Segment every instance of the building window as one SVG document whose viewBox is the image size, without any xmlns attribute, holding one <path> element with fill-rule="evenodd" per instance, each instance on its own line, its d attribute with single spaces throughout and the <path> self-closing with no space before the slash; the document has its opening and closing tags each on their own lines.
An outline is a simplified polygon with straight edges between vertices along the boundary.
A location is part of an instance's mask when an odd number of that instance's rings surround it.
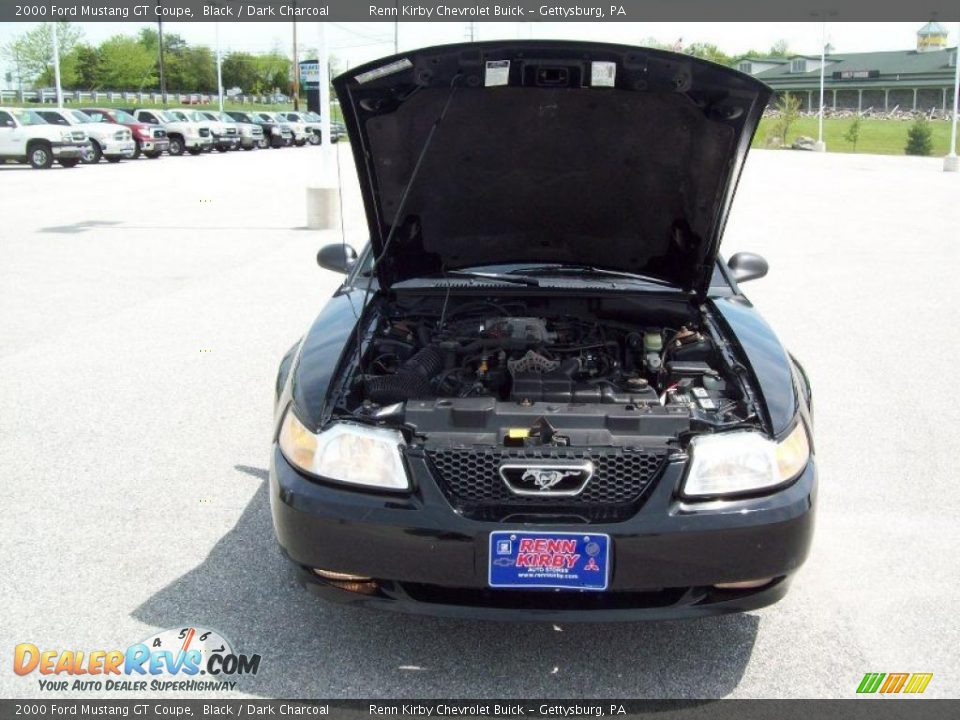
<svg viewBox="0 0 960 720">
<path fill-rule="evenodd" d="M 791 73 L 803 73 L 807 71 L 807 66 L 806 68 L 807 61 L 803 58 L 798 59 L 791 60 Z"/>
<path fill-rule="evenodd" d="M 738 70 L 744 73 L 751 74 L 752 72 L 752 63 L 748 61 L 744 61 L 739 64 Z"/>
</svg>

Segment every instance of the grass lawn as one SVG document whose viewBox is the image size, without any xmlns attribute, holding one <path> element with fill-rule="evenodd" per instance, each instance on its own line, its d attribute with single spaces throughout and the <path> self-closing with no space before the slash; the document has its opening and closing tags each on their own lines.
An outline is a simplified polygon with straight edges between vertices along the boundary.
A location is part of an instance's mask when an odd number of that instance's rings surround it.
<svg viewBox="0 0 960 720">
<path fill-rule="evenodd" d="M 855 151 L 859 153 L 903 155 L 907 140 L 907 133 L 912 121 L 890 120 L 871 118 L 861 118 L 860 138 Z M 853 121 L 853 118 L 824 118 L 824 138 L 829 152 L 853 153 L 853 146 L 843 138 Z M 944 156 L 948 153 L 951 122 L 944 120 L 935 120 L 930 122 L 932 133 L 932 156 Z M 791 127 L 787 136 L 787 145 L 793 142 L 797 136 L 803 135 L 817 139 L 818 119 L 814 117 L 800 117 Z M 766 137 L 776 122 L 776 118 L 764 118 L 761 122 L 752 146 L 761 148 L 766 146 Z"/>
</svg>

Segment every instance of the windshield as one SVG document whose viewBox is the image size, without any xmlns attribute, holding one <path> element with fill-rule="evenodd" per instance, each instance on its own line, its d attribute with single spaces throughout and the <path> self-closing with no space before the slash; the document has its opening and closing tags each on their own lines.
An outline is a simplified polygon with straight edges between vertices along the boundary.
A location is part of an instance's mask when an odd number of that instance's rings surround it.
<svg viewBox="0 0 960 720">
<path fill-rule="evenodd" d="M 112 111 L 114 119 L 118 122 L 124 124 L 130 124 L 137 123 L 137 121 L 133 116 L 126 112 L 122 110 L 116 110 Z"/>
<path fill-rule="evenodd" d="M 79 110 L 70 110 L 66 112 L 74 122 L 81 123 L 87 123 L 96 122 L 90 116 L 83 112 Z"/>
<path fill-rule="evenodd" d="M 156 116 L 163 122 L 176 122 L 178 119 L 172 112 L 164 111 L 154 111 Z"/>
<path fill-rule="evenodd" d="M 189 116 L 192 121 L 197 122 L 206 122 L 214 119 L 210 113 L 195 111 Z"/>
<path fill-rule="evenodd" d="M 241 122 L 254 122 L 249 115 L 245 113 L 236 112 L 231 115 L 232 119 Z"/>
<path fill-rule="evenodd" d="M 47 124 L 47 122 L 37 113 L 35 111 L 22 109 L 13 109 L 12 113 L 17 120 L 22 125 L 32 125 Z"/>
<path fill-rule="evenodd" d="M 179 111 L 167 111 L 167 115 L 171 116 L 175 120 L 189 122 L 190 120 L 187 114 Z"/>
<path fill-rule="evenodd" d="M 307 119 L 313 122 L 321 122 L 322 118 L 317 114 L 312 112 L 304 113 L 304 115 Z"/>
<path fill-rule="evenodd" d="M 268 113 L 264 113 L 262 112 L 257 115 L 263 120 L 269 122 L 274 122 L 274 118 L 272 118 Z"/>
</svg>

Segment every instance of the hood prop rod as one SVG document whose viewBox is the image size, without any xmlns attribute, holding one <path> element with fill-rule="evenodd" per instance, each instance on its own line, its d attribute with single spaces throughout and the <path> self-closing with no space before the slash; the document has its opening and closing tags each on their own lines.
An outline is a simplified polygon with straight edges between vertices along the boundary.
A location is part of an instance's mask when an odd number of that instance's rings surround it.
<svg viewBox="0 0 960 720">
<path fill-rule="evenodd" d="M 450 88 L 443 106 L 431 127 L 419 153 L 415 164 L 405 185 L 393 220 L 379 256 L 375 258 L 371 266 L 361 305 L 361 318 L 366 309 L 373 280 L 375 276 L 377 267 L 386 255 L 396 235 L 398 227 L 404 211 L 410 191 L 419 173 L 428 150 L 432 143 L 438 129 L 446 115 L 456 90 L 461 75 L 459 72 L 451 79 Z M 362 323 L 358 322 L 356 327 L 357 367 L 362 370 L 362 346 L 361 327 Z"/>
</svg>

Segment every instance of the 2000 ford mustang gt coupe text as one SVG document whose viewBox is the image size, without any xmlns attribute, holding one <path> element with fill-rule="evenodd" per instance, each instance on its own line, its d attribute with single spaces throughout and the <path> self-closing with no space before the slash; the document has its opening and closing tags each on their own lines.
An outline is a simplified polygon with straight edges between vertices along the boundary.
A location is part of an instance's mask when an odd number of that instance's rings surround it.
<svg viewBox="0 0 960 720">
<path fill-rule="evenodd" d="M 358 169 L 372 241 L 360 256 L 344 244 L 322 248 L 320 265 L 347 273 L 345 282 L 280 365 L 270 486 L 273 519 L 280 545 L 309 587 L 328 599 L 421 613 L 498 618 L 598 620 L 706 615 L 759 608 L 780 599 L 807 553 L 812 533 L 816 477 L 811 436 L 811 396 L 804 373 L 738 288 L 738 282 L 765 275 L 766 261 L 747 252 L 719 260 L 718 247 L 748 148 L 771 91 L 752 77 L 691 57 L 632 47 L 576 42 L 490 42 L 423 49 L 355 68 L 334 80 Z"/>
</svg>

